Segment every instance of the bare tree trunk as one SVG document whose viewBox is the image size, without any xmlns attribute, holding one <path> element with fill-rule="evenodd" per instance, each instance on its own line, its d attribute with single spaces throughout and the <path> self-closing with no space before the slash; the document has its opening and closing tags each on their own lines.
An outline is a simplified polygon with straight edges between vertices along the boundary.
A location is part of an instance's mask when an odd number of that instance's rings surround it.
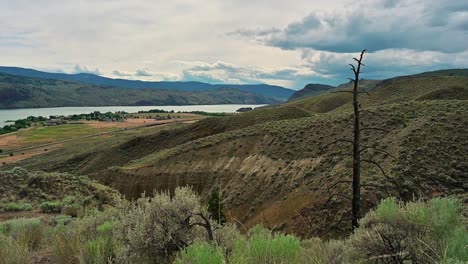
<svg viewBox="0 0 468 264">
<path fill-rule="evenodd" d="M 359 226 L 358 222 L 361 216 L 361 192 L 360 169 L 361 164 L 360 151 L 360 131 L 359 90 L 359 76 L 361 69 L 363 57 L 365 50 L 362 50 L 361 54 L 359 59 L 354 58 L 357 62 L 357 69 L 352 65 L 352 69 L 355 75 L 353 91 L 353 98 L 354 120 L 354 127 L 353 134 L 354 132 L 353 143 L 353 168 L 352 191 L 352 224 L 353 230 Z"/>
</svg>

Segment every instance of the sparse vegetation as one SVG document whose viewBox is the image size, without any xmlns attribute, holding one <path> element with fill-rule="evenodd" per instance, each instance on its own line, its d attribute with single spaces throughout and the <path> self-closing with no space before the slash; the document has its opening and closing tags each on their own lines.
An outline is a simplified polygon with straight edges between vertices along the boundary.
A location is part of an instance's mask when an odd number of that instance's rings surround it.
<svg viewBox="0 0 468 264">
<path fill-rule="evenodd" d="M 452 198 L 437 198 L 426 202 L 420 201 L 406 203 L 400 202 L 393 198 L 384 200 L 376 209 L 371 211 L 362 219 L 360 227 L 348 239 L 324 241 L 318 238 L 303 240 L 293 235 L 288 235 L 257 226 L 242 236 L 230 223 L 221 228 L 214 219 L 207 218 L 212 225 L 213 239 L 208 235 L 206 226 L 202 225 L 207 214 L 206 208 L 201 202 L 201 198 L 189 188 L 177 188 L 173 196 L 166 193 L 157 193 L 152 197 L 144 197 L 134 202 L 120 201 L 115 209 L 110 208 L 103 211 L 87 211 L 86 215 L 76 218 L 61 217 L 49 225 L 36 218 L 11 220 L 0 224 L 0 256 L 12 263 L 25 263 L 37 252 L 44 250 L 50 252 L 59 263 L 126 263 L 130 262 L 147 263 L 252 263 L 392 263 L 405 260 L 414 262 L 434 261 L 438 263 L 461 263 L 468 260 L 466 252 L 468 233 L 464 224 L 466 220 L 462 214 L 463 206 L 460 200 Z M 75 197 L 67 197 L 61 200 L 66 204 L 76 204 Z M 20 257 L 12 252 L 23 252 Z"/>
<path fill-rule="evenodd" d="M 7 212 L 30 211 L 34 209 L 40 209 L 41 212 L 55 214 L 61 213 L 75 217 L 85 209 L 91 209 L 96 207 L 100 207 L 104 204 L 113 204 L 118 195 L 116 191 L 92 181 L 86 177 L 68 174 L 37 172 L 30 172 L 22 168 L 14 168 L 13 170 L 0 172 L 0 184 L 2 191 L 0 194 L 0 209 Z"/>
</svg>

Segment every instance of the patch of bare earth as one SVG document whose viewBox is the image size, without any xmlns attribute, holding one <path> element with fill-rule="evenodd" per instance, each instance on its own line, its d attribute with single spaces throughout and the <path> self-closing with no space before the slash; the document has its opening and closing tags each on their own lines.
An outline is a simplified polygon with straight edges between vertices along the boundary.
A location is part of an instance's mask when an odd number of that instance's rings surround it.
<svg viewBox="0 0 468 264">
<path fill-rule="evenodd" d="M 19 143 L 21 138 L 14 134 L 6 134 L 4 135 L 0 135 L 0 149 L 4 149 L 7 147 L 11 148 L 17 146 L 19 146 Z"/>
<path fill-rule="evenodd" d="M 0 159 L 0 168 L 4 165 L 18 162 L 19 161 L 35 156 L 47 153 L 47 152 L 61 148 L 64 144 L 55 144 L 57 145 L 53 145 L 42 148 L 37 148 L 29 150 L 26 150 L 22 152 L 16 154 L 12 156 L 8 156 L 1 158 Z"/>
</svg>

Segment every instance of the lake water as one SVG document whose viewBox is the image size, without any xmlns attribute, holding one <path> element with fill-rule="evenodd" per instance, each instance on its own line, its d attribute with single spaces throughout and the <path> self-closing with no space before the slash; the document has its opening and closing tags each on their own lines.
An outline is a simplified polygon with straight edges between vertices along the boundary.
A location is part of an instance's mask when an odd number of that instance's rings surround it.
<svg viewBox="0 0 468 264">
<path fill-rule="evenodd" d="M 158 109 L 167 111 L 184 112 L 196 111 L 215 112 L 233 113 L 238 109 L 242 107 L 251 107 L 253 108 L 262 106 L 264 105 L 254 105 L 232 104 L 228 104 L 224 105 L 195 105 L 173 106 L 115 106 L 93 107 L 65 107 L 43 108 L 8 109 L 0 109 L 0 128 L 8 124 L 6 120 L 16 120 L 25 118 L 29 116 L 41 116 L 48 117 L 52 115 L 64 115 L 64 116 L 76 114 L 84 114 L 96 111 L 103 112 L 110 112 L 123 111 L 131 113 L 142 111 L 147 111 L 153 109 Z"/>
</svg>

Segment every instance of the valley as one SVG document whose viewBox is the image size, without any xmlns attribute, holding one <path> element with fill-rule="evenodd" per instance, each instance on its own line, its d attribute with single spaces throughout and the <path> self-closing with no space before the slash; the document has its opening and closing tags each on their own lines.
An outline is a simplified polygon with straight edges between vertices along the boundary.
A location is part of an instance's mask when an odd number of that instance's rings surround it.
<svg viewBox="0 0 468 264">
<path fill-rule="evenodd" d="M 258 224 L 307 237 L 315 236 L 340 237 L 351 231 L 347 222 L 349 203 L 345 198 L 350 191 L 346 184 L 335 186 L 337 190 L 332 192 L 328 189 L 334 182 L 347 179 L 350 169 L 350 150 L 346 144 L 336 144 L 324 149 L 327 144 L 341 138 L 349 138 L 351 134 L 350 94 L 330 92 L 231 116 L 204 118 L 192 124 L 168 124 L 163 127 L 147 128 L 124 132 L 119 135 L 103 135 L 99 140 L 91 138 L 78 148 L 72 144 L 4 166 L 8 168 L 19 166 L 32 170 L 59 171 L 88 176 L 118 190 L 128 198 L 138 198 L 142 192 L 173 190 L 179 186 L 190 185 L 204 197 L 219 187 L 228 219 L 238 221 L 248 228 Z M 363 164 L 363 181 L 372 185 L 363 189 L 363 207 L 368 211 L 384 197 L 395 196 L 408 201 L 414 197 L 430 197 L 442 195 L 455 195 L 466 201 L 468 140 L 466 130 L 468 126 L 467 78 L 455 76 L 437 76 L 402 80 L 370 90 L 369 95 L 362 95 L 362 105 L 370 112 L 362 117 L 365 125 L 381 128 L 386 131 L 369 130 L 364 133 L 363 144 L 384 149 L 386 153 L 369 151 L 363 157 L 378 163 L 383 171 L 371 163 Z M 107 131 L 111 127 L 102 127 L 100 131 Z M 311 228 L 304 229 L 305 224 Z"/>
</svg>

